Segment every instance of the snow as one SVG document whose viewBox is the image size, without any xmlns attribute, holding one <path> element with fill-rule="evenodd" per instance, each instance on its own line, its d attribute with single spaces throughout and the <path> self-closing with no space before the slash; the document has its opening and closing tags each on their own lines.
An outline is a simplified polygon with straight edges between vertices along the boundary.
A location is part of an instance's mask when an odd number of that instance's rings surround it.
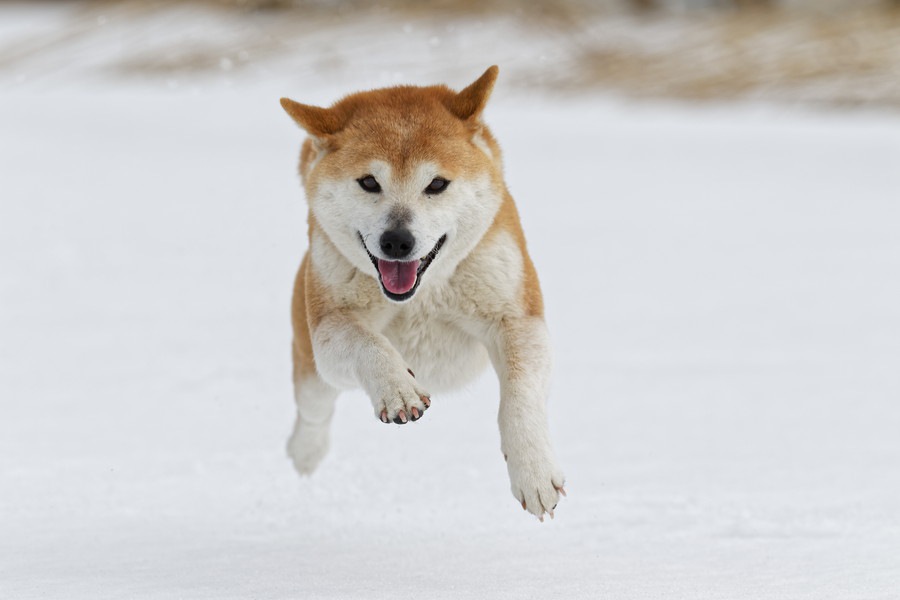
<svg viewBox="0 0 900 600">
<path fill-rule="evenodd" d="M 425 420 L 403 427 L 378 423 L 361 393 L 342 395 L 334 425 L 332 452 L 312 479 L 297 478 L 283 449 L 292 425 L 288 307 L 293 274 L 305 247 L 305 210 L 295 170 L 300 134 L 276 103 L 279 95 L 325 103 L 348 89 L 283 89 L 259 83 L 223 91 L 165 92 L 137 83 L 108 88 L 3 93 L 0 103 L 0 598 L 791 598 L 896 598 L 900 587 L 900 202 L 900 129 L 895 115 L 782 112 L 745 106 L 705 108 L 617 104 L 595 98 L 544 99 L 506 93 L 501 89 L 486 115 L 506 153 L 507 179 L 518 203 L 545 292 L 556 363 L 550 425 L 570 491 L 551 522 L 540 524 L 521 510 L 509 491 L 496 428 L 497 388 L 491 375 L 456 395 L 436 398 Z"/>
</svg>

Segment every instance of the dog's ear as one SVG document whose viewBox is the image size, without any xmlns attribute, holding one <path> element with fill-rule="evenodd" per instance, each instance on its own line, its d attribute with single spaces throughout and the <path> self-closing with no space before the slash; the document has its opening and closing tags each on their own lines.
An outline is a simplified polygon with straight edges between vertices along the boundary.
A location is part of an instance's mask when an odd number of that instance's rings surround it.
<svg viewBox="0 0 900 600">
<path fill-rule="evenodd" d="M 461 91 L 450 98 L 446 103 L 448 110 L 459 118 L 465 121 L 478 119 L 486 105 L 491 93 L 499 72 L 499 68 L 495 65 L 488 68 L 477 80 Z"/>
<path fill-rule="evenodd" d="M 334 110 L 299 103 L 287 98 L 281 98 L 280 102 L 283 108 L 293 120 L 313 137 L 323 139 L 340 131 L 343 125 L 342 120 Z"/>
</svg>

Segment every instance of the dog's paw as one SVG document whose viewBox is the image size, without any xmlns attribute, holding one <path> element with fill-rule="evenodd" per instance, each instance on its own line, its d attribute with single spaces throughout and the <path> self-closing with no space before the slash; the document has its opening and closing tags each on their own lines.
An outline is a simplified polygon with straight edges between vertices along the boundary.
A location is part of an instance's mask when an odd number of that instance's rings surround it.
<svg viewBox="0 0 900 600">
<path fill-rule="evenodd" d="M 328 451 L 329 445 L 329 431 L 327 425 L 312 425 L 304 422 L 298 417 L 293 432 L 288 441 L 287 452 L 297 472 L 302 475 L 310 475 L 317 467 Z"/>
<path fill-rule="evenodd" d="M 372 395 L 372 400 L 376 417 L 384 423 L 392 423 L 402 424 L 420 419 L 430 406 L 431 402 L 429 394 L 417 385 L 411 369 L 406 372 L 395 377 L 386 378 L 378 383 Z"/>
<path fill-rule="evenodd" d="M 523 509 L 535 515 L 543 522 L 545 513 L 553 518 L 555 509 L 561 496 L 567 495 L 564 488 L 565 478 L 561 470 L 549 455 L 532 452 L 526 452 L 518 455 L 510 454 L 505 454 L 513 496 L 519 501 Z"/>
</svg>

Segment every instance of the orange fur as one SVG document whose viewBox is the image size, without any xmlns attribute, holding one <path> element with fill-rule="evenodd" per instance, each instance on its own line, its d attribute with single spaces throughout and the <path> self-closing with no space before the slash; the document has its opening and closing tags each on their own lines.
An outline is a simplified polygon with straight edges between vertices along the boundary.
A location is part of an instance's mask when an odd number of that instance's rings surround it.
<svg viewBox="0 0 900 600">
<path fill-rule="evenodd" d="M 539 281 L 528 251 L 518 212 L 503 179 L 500 147 L 480 118 L 498 73 L 494 66 L 458 94 L 445 86 L 390 88 L 352 94 L 326 109 L 282 99 L 283 108 L 311 135 L 303 144 L 298 166 L 310 205 L 308 221 L 309 249 L 297 273 L 292 304 L 293 348 L 297 417 L 288 447 L 297 472 L 311 474 L 326 453 L 335 400 L 341 390 L 362 387 L 371 399 L 375 417 L 386 424 L 419 420 L 430 405 L 430 390 L 459 388 L 492 362 L 500 380 L 501 401 L 497 421 L 513 494 L 523 507 L 539 517 L 555 508 L 565 478 L 553 455 L 546 424 L 545 404 L 551 363 Z"/>
<path fill-rule="evenodd" d="M 526 240 L 517 209 L 511 197 L 507 191 L 503 202 L 490 228 L 486 234 L 484 240 L 489 240 L 502 230 L 511 233 L 518 247 L 523 259 L 524 276 L 521 299 L 525 316 L 533 317 L 534 316 L 543 317 L 544 311 L 543 299 L 537 272 L 527 250 Z"/>
<path fill-rule="evenodd" d="M 490 151 L 490 175 L 494 185 L 503 190 L 504 200 L 481 244 L 488 243 L 500 230 L 511 233 L 522 255 L 524 268 L 521 304 L 523 315 L 543 316 L 543 300 L 536 271 L 529 256 L 517 209 L 503 182 L 500 146 L 480 117 L 497 76 L 497 67 L 491 67 L 477 81 L 458 93 L 443 85 L 426 87 L 404 86 L 361 92 L 349 95 L 328 108 L 304 105 L 285 98 L 281 102 L 287 113 L 312 136 L 302 144 L 299 168 L 309 198 L 314 197 L 318 180 L 363 175 L 358 165 L 376 157 L 390 163 L 401 177 L 406 175 L 413 166 L 424 161 L 431 161 L 443 166 L 446 177 L 471 176 L 484 170 L 485 153 L 473 142 L 477 135 Z M 298 274 L 294 292 L 292 315 L 295 339 L 295 369 L 304 374 L 315 367 L 309 333 L 326 314 L 338 304 L 332 290 L 320 283 L 305 257 Z M 320 230 L 311 211 L 308 218 L 310 241 L 314 231 Z M 312 172 L 311 166 L 321 153 L 326 155 Z M 372 288 L 377 291 L 377 284 L 373 279 Z"/>
<path fill-rule="evenodd" d="M 400 175 L 406 174 L 412 166 L 422 161 L 432 161 L 458 170 L 446 171 L 449 178 L 481 171 L 484 165 L 483 157 L 470 140 L 476 135 L 488 132 L 478 119 L 483 105 L 470 98 L 460 101 L 456 93 L 445 86 L 416 87 L 402 86 L 357 93 L 344 98 L 328 109 L 306 106 L 287 99 L 281 101 L 292 118 L 312 136 L 314 140 L 304 143 L 301 159 L 301 169 L 309 198 L 313 195 L 317 181 L 321 178 L 339 178 L 355 172 L 360 162 L 375 157 L 383 159 L 394 167 Z M 310 174 L 307 169 L 314 156 L 316 146 L 328 152 L 319 169 Z M 501 170 L 498 147 L 488 133 L 489 143 L 495 151 L 494 176 L 500 181 Z M 465 121 L 455 111 L 464 112 L 475 110 Z M 490 86 L 483 83 L 478 89 L 487 94 Z"/>
<path fill-rule="evenodd" d="M 304 376 L 309 375 L 315 372 L 315 362 L 312 347 L 310 332 L 310 326 L 306 310 L 307 298 L 306 292 L 307 286 L 306 281 L 308 270 L 308 256 L 304 256 L 295 279 L 294 290 L 291 308 L 291 317 L 294 336 L 292 346 L 294 381 L 298 381 Z"/>
</svg>

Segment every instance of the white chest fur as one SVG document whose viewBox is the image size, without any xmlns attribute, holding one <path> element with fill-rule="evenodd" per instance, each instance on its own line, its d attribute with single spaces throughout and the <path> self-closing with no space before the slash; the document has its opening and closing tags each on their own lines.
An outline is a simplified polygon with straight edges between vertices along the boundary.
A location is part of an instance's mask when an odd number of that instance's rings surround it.
<svg viewBox="0 0 900 600">
<path fill-rule="evenodd" d="M 406 359 L 423 385 L 437 392 L 457 388 L 468 383 L 478 375 L 488 363 L 489 355 L 483 344 L 492 325 L 487 314 L 498 313 L 518 295 L 522 277 L 522 259 L 510 235 L 500 232 L 461 263 L 449 279 L 424 285 L 415 298 L 407 304 L 393 307 L 380 331 Z"/>
<path fill-rule="evenodd" d="M 438 311 L 432 296 L 424 289 L 424 294 L 413 303 L 396 312 L 381 332 L 405 358 L 419 381 L 428 389 L 438 393 L 465 385 L 477 376 L 488 364 L 488 354 L 481 341 L 463 329 L 455 319 Z"/>
</svg>

